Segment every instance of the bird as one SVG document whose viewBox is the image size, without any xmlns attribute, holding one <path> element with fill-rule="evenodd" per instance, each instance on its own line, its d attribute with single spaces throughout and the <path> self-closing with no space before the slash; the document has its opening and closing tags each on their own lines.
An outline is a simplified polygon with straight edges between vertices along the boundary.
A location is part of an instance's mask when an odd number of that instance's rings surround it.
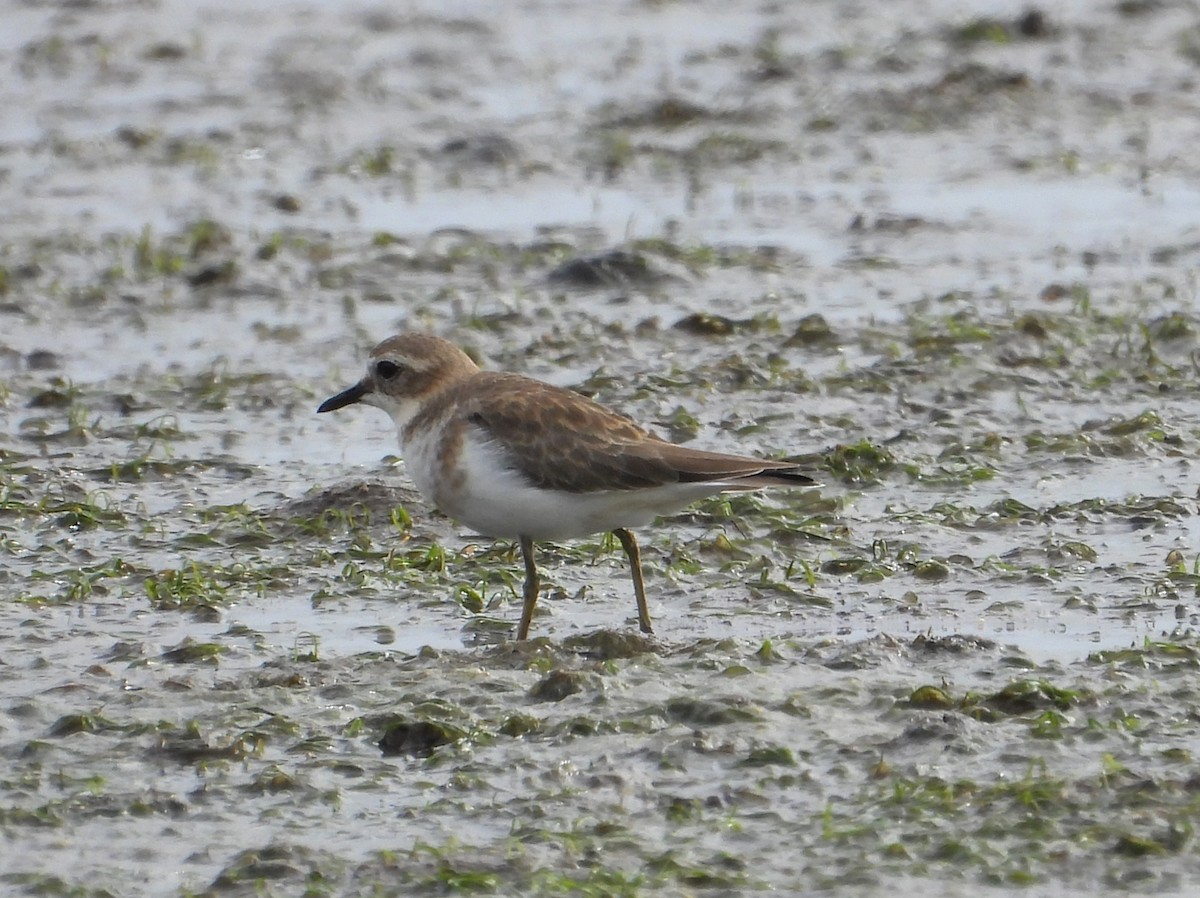
<svg viewBox="0 0 1200 898">
<path fill-rule="evenodd" d="M 523 605 L 516 640 L 527 640 L 540 586 L 534 543 L 567 540 L 610 531 L 621 544 L 630 565 L 640 631 L 652 634 L 638 543 L 632 530 L 714 494 L 760 490 L 766 487 L 813 487 L 819 485 L 792 462 L 710 452 L 672 443 L 643 428 L 629 418 L 574 391 L 515 373 L 483 370 L 457 345 L 433 334 L 414 331 L 388 337 L 370 351 L 366 374 L 355 384 L 324 401 L 316 411 L 325 414 L 360 402 L 386 411 L 396 426 L 407 472 L 424 499 L 461 524 L 487 537 L 515 540 L 520 546 L 525 570 Z"/>
</svg>

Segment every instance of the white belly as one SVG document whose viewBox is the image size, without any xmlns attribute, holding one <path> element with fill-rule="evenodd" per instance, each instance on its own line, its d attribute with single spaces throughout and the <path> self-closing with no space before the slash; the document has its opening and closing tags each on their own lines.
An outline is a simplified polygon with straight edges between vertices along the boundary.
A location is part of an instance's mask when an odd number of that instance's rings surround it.
<svg viewBox="0 0 1200 898">
<path fill-rule="evenodd" d="M 504 538 L 526 536 L 536 540 L 571 539 L 623 527 L 635 529 L 651 522 L 658 516 L 674 513 L 699 499 L 730 487 L 719 483 L 671 484 L 652 488 L 581 493 L 539 489 L 530 485 L 523 476 L 505 464 L 499 445 L 475 438 L 469 430 L 457 458 L 447 462 L 439 436 L 416 434 L 403 448 L 409 474 L 422 495 L 446 514 L 480 534 Z"/>
</svg>

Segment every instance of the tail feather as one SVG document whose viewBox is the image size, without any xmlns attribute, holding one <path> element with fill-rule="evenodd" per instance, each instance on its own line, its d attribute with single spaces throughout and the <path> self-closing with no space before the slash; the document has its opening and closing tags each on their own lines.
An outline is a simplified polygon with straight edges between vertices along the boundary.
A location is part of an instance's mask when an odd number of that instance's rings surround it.
<svg viewBox="0 0 1200 898">
<path fill-rule="evenodd" d="M 739 480 L 756 488 L 774 486 L 792 487 L 813 486 L 817 485 L 818 481 L 795 470 L 780 469 L 782 470 L 769 470 L 743 478 Z"/>
<path fill-rule="evenodd" d="M 679 482 L 699 483 L 708 482 L 723 482 L 729 484 L 728 488 L 744 489 L 749 490 L 772 486 L 798 487 L 816 485 L 817 481 L 800 472 L 800 466 L 790 462 L 729 455 L 672 447 L 675 451 L 661 456 L 676 472 Z"/>
</svg>

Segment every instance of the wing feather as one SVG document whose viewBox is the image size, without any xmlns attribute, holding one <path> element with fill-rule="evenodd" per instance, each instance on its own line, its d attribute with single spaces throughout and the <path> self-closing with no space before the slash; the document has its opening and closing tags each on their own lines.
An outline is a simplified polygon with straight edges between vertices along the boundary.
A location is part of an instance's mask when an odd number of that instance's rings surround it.
<svg viewBox="0 0 1200 898">
<path fill-rule="evenodd" d="M 701 451 L 672 444 L 649 432 L 627 418 L 579 394 L 518 375 L 482 371 L 452 391 L 459 395 L 446 397 L 469 424 L 480 429 L 488 439 L 498 442 L 517 469 L 537 487 L 580 493 L 608 490 L 633 490 L 675 483 L 726 483 L 728 489 L 754 489 L 767 486 L 801 486 L 815 483 L 791 463 Z"/>
</svg>

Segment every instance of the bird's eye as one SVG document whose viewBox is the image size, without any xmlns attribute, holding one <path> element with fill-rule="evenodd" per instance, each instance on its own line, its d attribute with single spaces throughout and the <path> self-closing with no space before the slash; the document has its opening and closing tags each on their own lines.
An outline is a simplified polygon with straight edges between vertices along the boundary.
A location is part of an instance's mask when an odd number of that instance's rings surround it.
<svg viewBox="0 0 1200 898">
<path fill-rule="evenodd" d="M 402 370 L 402 366 L 388 360 L 382 360 L 376 364 L 375 370 L 379 376 L 386 380 L 390 380 L 396 377 Z"/>
</svg>

